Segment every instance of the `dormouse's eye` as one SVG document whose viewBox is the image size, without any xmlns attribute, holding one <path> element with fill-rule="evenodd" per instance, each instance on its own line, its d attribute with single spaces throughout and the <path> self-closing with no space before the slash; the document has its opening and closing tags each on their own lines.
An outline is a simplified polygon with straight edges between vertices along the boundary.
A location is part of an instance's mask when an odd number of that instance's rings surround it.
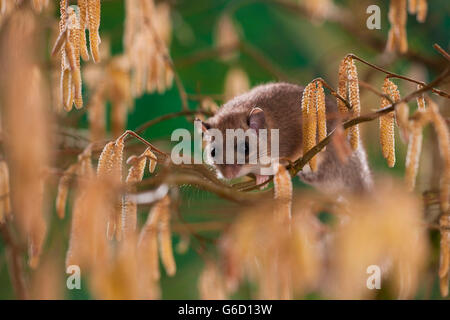
<svg viewBox="0 0 450 320">
<path fill-rule="evenodd" d="M 244 151 L 246 156 L 250 155 L 249 154 L 249 143 L 247 140 L 244 145 Z"/>
<path fill-rule="evenodd" d="M 212 148 L 210 154 L 212 155 L 210 156 L 214 158 L 216 153 L 216 152 L 215 148 Z"/>
<path fill-rule="evenodd" d="M 249 155 L 249 143 L 247 140 L 245 143 L 241 143 L 238 148 L 238 152 L 242 154 L 246 154 L 244 155 L 247 156 Z"/>
</svg>

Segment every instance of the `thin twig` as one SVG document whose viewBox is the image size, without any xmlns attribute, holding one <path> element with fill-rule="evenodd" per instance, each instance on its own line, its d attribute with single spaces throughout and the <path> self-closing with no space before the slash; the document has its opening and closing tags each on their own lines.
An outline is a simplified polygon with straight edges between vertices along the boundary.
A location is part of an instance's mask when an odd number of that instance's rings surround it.
<svg viewBox="0 0 450 320">
<path fill-rule="evenodd" d="M 239 46 L 242 53 L 246 54 L 250 57 L 263 68 L 273 75 L 279 80 L 283 81 L 296 82 L 295 79 L 293 79 L 284 72 L 268 58 L 256 47 L 248 43 L 241 40 Z"/>
<path fill-rule="evenodd" d="M 228 185 L 215 183 L 199 175 L 190 173 L 179 173 L 175 174 L 171 172 L 163 179 L 164 183 L 175 185 L 192 185 L 196 186 L 200 189 L 213 193 L 223 198 L 237 203 L 246 204 L 250 204 L 257 201 L 261 201 L 268 198 L 267 193 L 265 191 L 254 193 L 243 192 L 235 190 Z M 142 180 L 141 185 L 152 185 L 161 183 L 161 179 L 155 177 Z"/>
<path fill-rule="evenodd" d="M 150 127 L 166 120 L 167 120 L 182 116 L 194 115 L 200 113 L 201 113 L 207 116 L 211 116 L 213 114 L 208 112 L 199 110 L 184 110 L 179 112 L 168 114 L 163 115 L 159 117 L 153 119 L 141 125 L 133 131 L 137 133 L 141 133 L 143 132 Z"/>
<path fill-rule="evenodd" d="M 201 101 L 207 98 L 211 98 L 210 99 L 223 101 L 224 99 L 224 95 L 222 94 L 203 94 L 197 93 L 199 94 L 188 94 L 188 99 L 194 101 Z"/>
<path fill-rule="evenodd" d="M 231 45 L 225 46 L 217 47 L 202 49 L 191 54 L 185 57 L 177 58 L 174 63 L 179 67 L 186 67 L 199 62 L 210 59 L 215 58 L 222 55 L 234 52 L 239 48 L 239 42 Z"/>
<path fill-rule="evenodd" d="M 117 140 L 127 135 L 130 135 L 136 138 L 142 142 L 146 145 L 152 150 L 166 157 L 169 157 L 168 154 L 160 150 L 152 144 L 145 139 L 138 135 L 138 134 L 131 130 L 126 130 Z"/>
<path fill-rule="evenodd" d="M 352 58 L 361 62 L 371 67 L 388 75 L 389 78 L 396 78 L 404 80 L 418 84 L 426 87 L 426 83 L 404 76 L 394 73 L 391 72 L 373 64 L 353 54 L 350 54 L 346 56 L 348 56 L 352 57 Z M 431 91 L 443 97 L 450 99 L 450 94 L 447 93 L 441 90 L 434 88 L 430 88 Z"/>
<path fill-rule="evenodd" d="M 442 54 L 444 58 L 446 58 L 450 63 L 450 54 L 448 53 L 441 47 L 437 44 L 436 43 L 433 45 L 433 49 L 434 47 L 438 52 Z"/>
<path fill-rule="evenodd" d="M 324 79 L 319 77 L 319 78 L 314 79 L 312 82 L 316 81 L 320 81 L 323 85 L 323 86 L 329 90 L 332 95 L 340 100 L 345 104 L 348 109 L 351 109 L 351 106 L 349 102 L 336 92 L 331 86 L 326 83 Z"/>
<path fill-rule="evenodd" d="M 389 103 L 393 104 L 394 102 L 390 96 L 386 94 L 385 94 L 378 90 L 370 84 L 362 80 L 358 80 L 360 86 L 365 88 L 382 98 L 386 99 L 390 102 Z"/>
</svg>

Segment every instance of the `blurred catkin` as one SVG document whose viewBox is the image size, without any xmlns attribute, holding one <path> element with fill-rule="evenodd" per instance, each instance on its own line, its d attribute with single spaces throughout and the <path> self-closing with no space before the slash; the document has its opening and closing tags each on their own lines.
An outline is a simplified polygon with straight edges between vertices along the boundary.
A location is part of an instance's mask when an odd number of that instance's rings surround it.
<svg viewBox="0 0 450 320">
<path fill-rule="evenodd" d="M 175 275 L 176 270 L 176 266 L 173 254 L 172 236 L 171 232 L 170 223 L 171 214 L 170 209 L 170 198 L 166 195 L 160 202 L 162 212 L 160 218 L 158 229 L 159 246 L 160 250 L 161 260 L 165 269 L 167 274 L 171 276 Z"/>
<path fill-rule="evenodd" d="M 139 280 L 141 283 L 141 293 L 144 298 L 148 299 L 160 297 L 158 282 L 160 277 L 158 253 L 158 242 L 159 244 L 159 251 L 163 265 L 168 275 L 174 275 L 176 270 L 175 261 L 173 256 L 170 226 L 170 200 L 167 195 L 154 205 L 149 214 L 146 222 L 139 235 L 138 248 Z"/>
<path fill-rule="evenodd" d="M 94 177 L 90 179 L 83 180 L 77 189 L 77 192 L 72 210 L 71 231 L 70 236 L 69 247 L 66 256 L 66 267 L 70 265 L 78 265 L 82 269 L 90 270 L 103 267 L 110 255 L 109 246 L 106 236 L 106 228 L 108 219 L 113 209 L 113 202 L 109 193 L 110 185 L 103 180 Z"/>
<path fill-rule="evenodd" d="M 292 184 L 291 177 L 289 173 L 283 165 L 279 165 L 278 170 L 274 177 L 274 197 L 277 202 L 274 214 L 277 216 L 280 221 L 288 222 L 291 218 L 292 189 Z"/>
<path fill-rule="evenodd" d="M 450 214 L 446 213 L 441 216 L 439 222 L 441 239 L 440 242 L 440 256 L 439 271 L 440 285 L 441 295 L 444 297 L 448 296 L 449 290 L 449 284 L 450 262 Z"/>
<path fill-rule="evenodd" d="M 2 160 L 0 163 L 0 220 L 0 224 L 4 223 L 6 219 L 11 217 L 11 210 L 10 191 L 9 170 L 6 161 Z"/>
<path fill-rule="evenodd" d="M 158 225 L 165 206 L 161 203 L 156 203 L 147 216 L 147 220 L 140 233 L 138 245 L 140 264 L 145 273 L 142 275 L 147 277 L 147 281 L 151 282 L 159 280 L 160 276 L 158 253 Z"/>
<path fill-rule="evenodd" d="M 230 100 L 236 96 L 244 93 L 248 91 L 250 87 L 250 82 L 248 76 L 244 70 L 240 68 L 231 68 L 227 73 L 225 79 L 225 85 L 224 92 L 225 100 Z"/>
<path fill-rule="evenodd" d="M 417 14 L 417 21 L 421 22 L 421 23 L 425 22 L 427 14 L 428 4 L 427 5 L 427 0 L 409 0 L 408 3 L 408 10 L 410 14 Z"/>
<path fill-rule="evenodd" d="M 400 53 L 406 53 L 408 50 L 408 45 L 406 33 L 407 10 L 406 7 L 406 0 L 390 0 L 390 4 L 388 16 L 391 27 L 388 34 L 387 46 L 386 47 L 387 51 L 396 51 Z"/>
<path fill-rule="evenodd" d="M 415 123 L 411 124 L 410 134 L 407 152 L 406 158 L 406 162 L 405 167 L 406 167 L 405 178 L 407 187 L 410 191 L 414 190 L 418 168 L 419 168 L 419 160 L 421 152 L 423 136 L 422 131 L 422 127 Z"/>
<path fill-rule="evenodd" d="M 4 140 L 4 149 L 10 172 L 12 212 L 23 240 L 28 239 L 28 264 L 33 268 L 37 267 L 47 231 L 46 218 L 44 210 L 43 188 L 45 177 L 45 170 L 50 164 L 49 147 L 51 143 L 48 123 L 52 122 L 47 109 L 49 99 L 46 78 L 42 73 L 38 54 L 43 48 L 39 45 L 44 43 L 41 30 L 41 23 L 35 13 L 26 5 L 12 12 L 8 20 L 2 27 L 0 43 L 0 80 L 2 84 L 0 95 L 2 107 L 3 135 L 9 138 Z"/>
<path fill-rule="evenodd" d="M 374 265 L 379 267 L 383 275 L 387 276 L 398 298 L 403 299 L 412 298 L 416 291 L 420 282 L 427 259 L 428 243 L 426 228 L 423 223 L 420 199 L 405 191 L 402 185 L 398 185 L 389 180 L 378 181 L 379 187 L 377 193 L 368 195 L 364 198 L 353 196 L 345 206 L 340 206 L 337 211 L 341 211 L 340 215 L 344 214 L 345 223 L 339 223 L 330 249 L 331 255 L 331 261 L 330 268 L 332 276 L 326 285 L 324 293 L 333 293 L 333 297 L 341 299 L 362 299 L 371 297 L 374 292 L 366 287 L 368 267 Z"/>
<path fill-rule="evenodd" d="M 214 262 L 208 261 L 205 266 L 200 275 L 198 283 L 199 293 L 201 299 L 208 300 L 222 300 L 226 299 L 226 292 L 223 278 L 220 272 L 218 265 Z"/>
<path fill-rule="evenodd" d="M 245 278 L 257 284 L 257 297 L 263 299 L 276 299 L 292 297 L 294 293 L 304 293 L 316 286 L 320 272 L 320 247 L 315 218 L 311 214 L 309 203 L 303 198 L 303 209 L 293 214 L 289 227 L 283 223 L 271 212 L 267 210 L 267 203 L 241 212 L 239 216 L 222 239 L 222 252 L 225 266 L 224 275 L 226 283 L 233 282 L 227 288 L 227 294 L 232 294 L 237 287 L 235 282 Z M 288 286 L 286 286 L 286 279 L 289 279 Z M 271 236 L 267 237 L 268 232 Z"/>
<path fill-rule="evenodd" d="M 56 208 L 57 214 L 59 218 L 63 219 L 65 215 L 65 208 L 71 180 L 78 169 L 78 163 L 70 166 L 64 172 L 59 181 L 57 189 L 56 204 Z"/>
<path fill-rule="evenodd" d="M 215 46 L 224 52 L 220 54 L 220 58 L 224 61 L 229 61 L 237 57 L 237 50 L 233 50 L 239 45 L 240 39 L 240 32 L 235 23 L 232 19 L 229 14 L 222 14 L 218 20 L 216 25 L 215 30 L 214 38 Z"/>
<path fill-rule="evenodd" d="M 147 1 L 126 0 L 125 4 L 126 12 L 124 37 L 123 41 L 126 55 L 129 61 L 131 72 L 131 84 L 133 97 L 139 97 L 145 92 L 151 93 L 155 91 L 162 93 L 171 87 L 173 82 L 174 73 L 169 61 L 168 50 L 171 39 L 171 31 L 170 6 L 164 2 L 159 3 L 155 5 L 153 0 Z"/>
<path fill-rule="evenodd" d="M 445 119 L 442 116 L 439 111 L 439 109 L 435 102 L 427 97 L 427 101 L 428 109 L 430 115 L 430 119 L 435 129 L 438 140 L 439 149 L 442 160 L 443 166 L 443 173 L 441 177 L 440 186 L 440 194 L 441 208 L 444 213 L 447 213 L 449 209 L 450 185 L 450 139 L 448 126 Z"/>
<path fill-rule="evenodd" d="M 90 283 L 94 297 L 97 299 L 120 300 L 133 300 L 141 298 L 140 291 L 140 285 L 138 275 L 138 266 L 136 256 L 136 242 L 134 238 L 118 243 L 115 254 L 102 268 L 95 268 L 90 279 Z"/>
</svg>

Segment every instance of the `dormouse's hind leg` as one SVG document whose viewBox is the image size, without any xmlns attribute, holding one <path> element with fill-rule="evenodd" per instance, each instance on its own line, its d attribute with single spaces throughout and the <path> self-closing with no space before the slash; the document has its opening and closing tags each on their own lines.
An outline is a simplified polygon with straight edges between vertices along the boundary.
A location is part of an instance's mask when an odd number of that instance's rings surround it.
<svg viewBox="0 0 450 320">
<path fill-rule="evenodd" d="M 321 154 L 317 172 L 313 172 L 306 166 L 298 175 L 302 181 L 312 185 L 324 192 L 329 193 L 340 193 L 344 192 L 359 193 L 369 192 L 372 187 L 372 177 L 367 162 L 367 156 L 360 142 L 359 148 L 349 157 L 344 164 L 340 161 L 332 144 L 327 145 L 326 151 Z"/>
</svg>

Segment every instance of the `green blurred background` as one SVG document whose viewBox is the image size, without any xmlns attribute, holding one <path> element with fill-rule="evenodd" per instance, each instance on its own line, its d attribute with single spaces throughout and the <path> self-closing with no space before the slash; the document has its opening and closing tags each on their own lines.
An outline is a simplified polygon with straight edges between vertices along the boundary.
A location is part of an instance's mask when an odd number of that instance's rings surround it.
<svg viewBox="0 0 450 320">
<path fill-rule="evenodd" d="M 448 50 L 450 35 L 450 0 L 430 0 L 427 21 L 423 24 L 418 23 L 414 16 L 408 15 L 407 33 L 410 50 L 437 62 L 430 68 L 414 62 L 409 57 L 387 58 L 383 56 L 380 44 L 384 45 L 389 27 L 387 16 L 388 1 L 334 1 L 340 6 L 352 13 L 353 24 L 361 36 L 348 32 L 341 26 L 333 22 L 313 23 L 306 17 L 271 1 L 175 0 L 171 2 L 173 34 L 170 51 L 176 67 L 187 92 L 216 95 L 223 93 L 225 76 L 230 67 L 240 67 L 247 73 L 252 86 L 278 79 L 250 55 L 242 52 L 230 61 L 224 62 L 216 57 L 201 60 L 194 63 L 189 62 L 199 51 L 214 49 L 214 33 L 217 21 L 224 12 L 229 12 L 241 32 L 242 41 L 249 45 L 291 80 L 305 85 L 315 77 L 323 77 L 331 86 L 336 86 L 338 64 L 345 55 L 350 52 L 398 73 L 417 77 L 429 82 L 439 71 L 440 56 L 431 48 L 434 42 Z M 229 220 L 236 212 L 237 206 L 208 193 L 189 186 L 182 186 L 180 190 L 181 200 L 180 212 L 186 221 Z M 177 274 L 171 279 L 162 272 L 161 288 L 163 299 L 198 299 L 197 281 L 204 264 L 191 247 L 185 254 L 176 254 Z M 164 114 L 182 110 L 178 92 L 175 86 L 163 94 L 147 94 L 136 100 L 134 110 L 129 114 L 127 128 L 134 129 L 144 122 Z M 404 171 L 405 145 L 398 140 L 396 168 L 389 169 L 381 155 L 378 141 L 377 122 L 362 125 L 364 143 L 368 150 L 370 164 L 375 173 L 402 176 Z M 123 53 L 122 41 L 124 26 L 124 0 L 104 0 L 102 4 L 101 35 L 110 39 L 112 55 Z M 146 131 L 144 137 L 168 151 L 171 131 L 183 127 L 192 130 L 192 123 L 181 117 L 158 124 Z M 66 251 L 70 224 L 70 213 L 60 222 L 53 213 L 46 247 L 62 252 Z M 10 299 L 14 298 L 5 260 L 4 247 L 0 241 L 0 299 Z M 365 20 L 368 16 L 365 11 L 369 4 L 378 4 L 381 9 L 381 30 L 366 30 Z M 439 298 L 437 277 L 422 286 L 417 298 Z M 366 66 L 358 65 L 359 74 L 376 87 L 381 88 L 383 75 L 371 72 Z M 379 99 L 362 89 L 362 113 L 379 107 Z M 65 291 L 66 298 L 83 299 L 91 297 L 83 279 L 82 290 Z M 251 284 L 244 284 L 233 298 L 248 298 L 251 290 Z M 428 174 L 426 165 L 419 175 L 419 189 L 425 189 L 428 182 L 420 179 Z M 400 85 L 400 93 L 405 94 L 415 88 L 397 81 Z M 435 269 L 438 256 L 434 249 L 430 267 Z M 432 232 L 431 236 L 435 249 L 438 244 L 438 234 Z M 79 123 L 79 127 L 88 128 L 85 115 Z M 295 179 L 295 188 L 309 188 Z M 204 233 L 205 237 L 217 238 L 217 233 Z M 197 108 L 197 102 L 190 100 L 190 108 Z M 378 39 L 376 45 L 368 44 L 372 38 Z M 314 293 L 306 298 L 321 298 Z M 146 214 L 139 215 L 143 223 Z M 390 297 L 381 292 L 379 297 Z M 180 239 L 175 235 L 174 244 Z M 74 110 L 69 116 L 80 111 Z M 61 261 L 61 271 L 65 271 Z M 208 248 L 213 252 L 214 246 Z"/>
</svg>

